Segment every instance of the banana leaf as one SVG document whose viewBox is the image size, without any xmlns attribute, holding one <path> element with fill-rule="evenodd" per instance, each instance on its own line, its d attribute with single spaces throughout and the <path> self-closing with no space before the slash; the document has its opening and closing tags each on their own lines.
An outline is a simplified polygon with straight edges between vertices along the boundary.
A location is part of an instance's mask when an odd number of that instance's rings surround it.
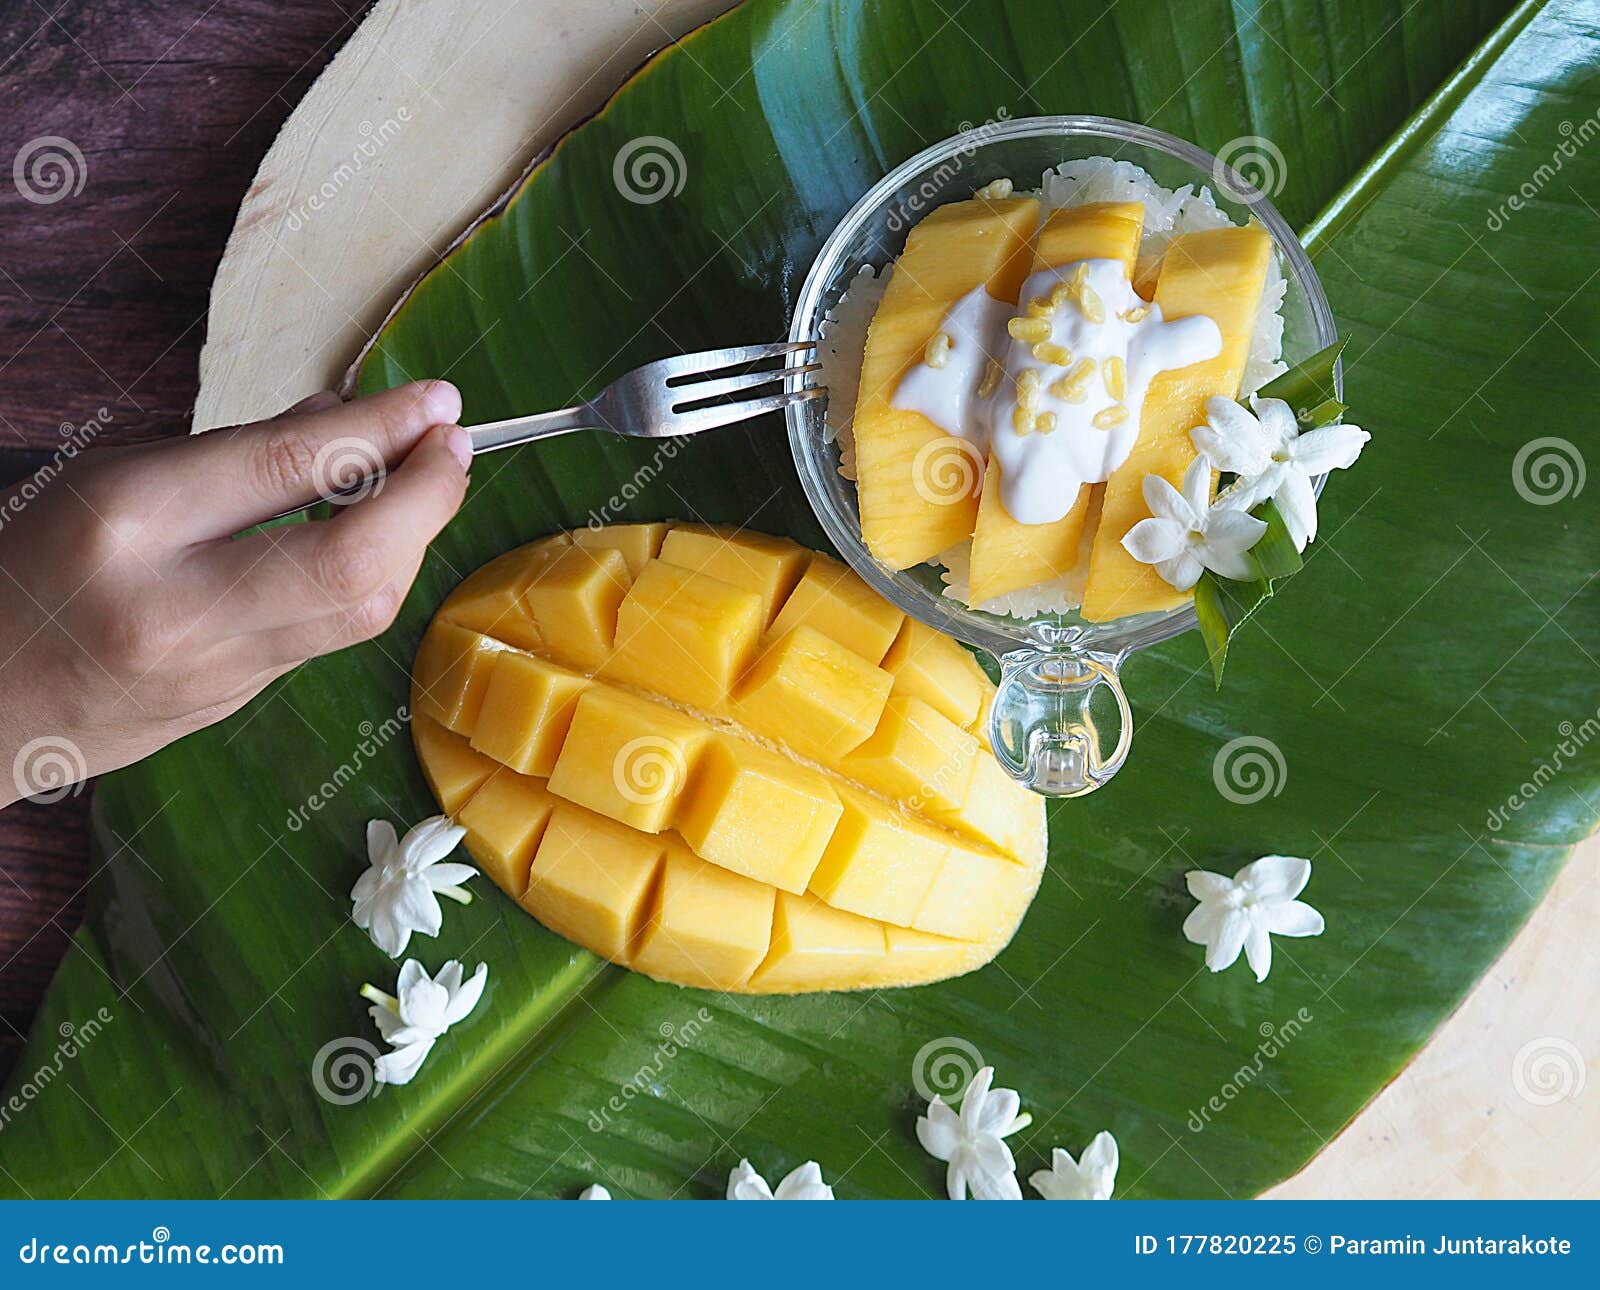
<svg viewBox="0 0 1600 1290">
<path fill-rule="evenodd" d="M 1596 512 L 1518 452 L 1535 436 L 1561 437 L 1576 468 L 1592 447 L 1592 356 L 1600 351 L 1600 292 L 1584 289 L 1600 184 L 1593 109 L 1600 96 L 1600 39 L 1589 4 L 1362 0 L 1338 5 L 974 0 L 954 13 L 909 1 L 755 0 L 657 57 L 536 169 L 508 208 L 482 226 L 396 312 L 360 375 L 365 389 L 428 373 L 456 379 L 476 420 L 567 402 L 636 363 L 675 350 L 777 337 L 814 249 L 851 201 L 887 168 L 929 141 L 1001 113 L 1094 112 L 1146 121 L 1211 148 L 1261 135 L 1282 155 L 1280 205 L 1306 232 L 1345 336 L 1346 399 L 1376 439 L 1361 464 L 1331 481 L 1307 568 L 1235 635 L 1228 687 L 1215 694 L 1198 632 L 1138 655 L 1125 670 L 1140 729 L 1130 767 L 1095 797 L 1052 805 L 1050 872 L 1013 945 L 982 973 L 917 991 L 770 999 L 682 991 L 609 967 L 545 931 L 485 883 L 414 955 L 492 964 L 486 1000 L 439 1044 L 413 1085 L 358 1099 L 338 1078 L 337 1047 L 376 1039 L 356 990 L 396 970 L 347 920 L 367 818 L 411 823 L 433 812 L 403 728 L 408 663 L 429 614 L 459 577 L 505 547 L 587 520 L 669 516 L 735 521 L 821 543 L 774 422 L 704 438 L 664 461 L 637 445 L 586 434 L 481 462 L 465 510 L 435 546 L 397 625 L 379 642 L 304 666 L 234 718 L 100 783 L 90 910 L 0 1103 L 0 1191 L 18 1195 L 568 1196 L 597 1178 L 621 1196 L 716 1196 L 741 1155 L 772 1177 L 815 1157 L 842 1197 L 940 1195 L 943 1169 L 916 1145 L 912 1124 L 940 1054 L 992 1063 L 1035 1118 L 1012 1142 L 1023 1174 L 1109 1128 L 1121 1143 L 1121 1196 L 1247 1196 L 1297 1170 L 1398 1073 L 1513 935 L 1600 810 L 1600 741 L 1556 757 L 1556 744 L 1593 713 Z M 1186 869 L 1232 869 L 1268 851 L 1310 856 L 1326 935 L 1284 944 L 1264 985 L 1240 966 L 1213 976 L 1181 934 Z M 645 135 L 669 139 L 683 158 L 682 187 L 649 204 L 626 200 L 612 177 L 619 151 Z M 1236 791 L 1223 750 L 1242 737 L 1275 754 L 1269 791 Z"/>
</svg>

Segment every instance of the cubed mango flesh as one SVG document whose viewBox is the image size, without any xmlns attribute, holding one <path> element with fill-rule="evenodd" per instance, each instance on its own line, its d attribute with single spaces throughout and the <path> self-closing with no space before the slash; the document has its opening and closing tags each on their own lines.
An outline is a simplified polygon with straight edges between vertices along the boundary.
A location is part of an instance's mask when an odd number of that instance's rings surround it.
<svg viewBox="0 0 1600 1290">
<path fill-rule="evenodd" d="M 443 806 L 468 829 L 466 848 L 487 874 L 547 928 L 615 962 L 669 982 L 718 990 L 770 993 L 896 987 L 980 968 L 1005 946 L 1028 905 L 1044 865 L 1043 801 L 1008 780 L 974 735 L 994 689 L 966 649 L 886 606 L 845 566 L 774 537 L 666 524 L 606 541 L 604 528 L 534 543 L 494 562 L 447 598 L 427 632 L 416 663 L 414 740 L 426 779 Z M 493 587 L 513 585 L 539 628 L 538 645 L 520 649 L 463 623 L 495 626 Z"/>
</svg>

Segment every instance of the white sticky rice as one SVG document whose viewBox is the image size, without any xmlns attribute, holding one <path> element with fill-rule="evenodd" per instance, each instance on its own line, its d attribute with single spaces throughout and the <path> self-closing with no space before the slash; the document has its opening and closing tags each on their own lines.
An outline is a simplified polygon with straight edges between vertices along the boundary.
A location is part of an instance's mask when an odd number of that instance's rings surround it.
<svg viewBox="0 0 1600 1290">
<path fill-rule="evenodd" d="M 1143 202 L 1146 213 L 1140 250 L 1139 277 L 1146 276 L 1175 235 L 1230 226 L 1233 222 L 1216 204 L 1208 188 L 1187 185 L 1175 190 L 1161 186 L 1140 166 L 1105 156 L 1069 161 L 1045 174 L 1037 191 L 1044 212 L 1098 201 Z M 851 429 L 867 332 L 887 284 L 889 272 L 869 265 L 861 268 L 836 305 L 825 313 L 818 356 L 828 393 L 824 435 L 839 444 L 841 475 L 855 480 L 854 444 Z M 1241 397 L 1248 396 L 1287 369 L 1281 360 L 1283 329 L 1282 307 L 1287 286 L 1276 254 L 1270 258 L 1263 297 L 1241 383 Z M 1011 593 L 981 606 L 984 611 L 1024 618 L 1072 610 L 1082 603 L 1084 559 L 1078 560 L 1079 571 Z M 946 594 L 966 605 L 970 557 L 970 538 L 933 559 L 941 567 Z"/>
</svg>

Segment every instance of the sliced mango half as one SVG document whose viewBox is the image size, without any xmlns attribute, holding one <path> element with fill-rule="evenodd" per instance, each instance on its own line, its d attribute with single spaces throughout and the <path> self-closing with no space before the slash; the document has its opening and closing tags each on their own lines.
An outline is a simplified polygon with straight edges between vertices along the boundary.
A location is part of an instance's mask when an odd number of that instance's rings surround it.
<svg viewBox="0 0 1600 1290">
<path fill-rule="evenodd" d="M 424 636 L 413 675 L 414 742 L 425 776 L 442 806 L 467 829 L 466 846 L 483 871 L 546 927 L 612 961 L 673 983 L 749 994 L 914 986 L 983 966 L 1007 944 L 1036 891 L 1045 862 L 1044 801 L 1006 778 L 987 750 L 980 730 L 994 687 L 962 646 L 903 617 L 840 563 L 780 538 L 701 526 L 657 524 L 559 534 L 505 554 L 468 579 L 444 602 Z"/>
</svg>

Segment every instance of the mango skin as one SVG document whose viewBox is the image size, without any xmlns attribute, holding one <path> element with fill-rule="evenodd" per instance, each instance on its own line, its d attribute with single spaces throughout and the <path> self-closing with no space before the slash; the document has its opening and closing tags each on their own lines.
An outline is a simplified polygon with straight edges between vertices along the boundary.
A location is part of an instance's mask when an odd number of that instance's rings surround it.
<svg viewBox="0 0 1600 1290">
<path fill-rule="evenodd" d="M 606 959 L 676 984 L 744 994 L 869 989 L 925 984 L 983 967 L 1008 943 L 1036 891 L 1046 861 L 1044 802 L 998 772 L 981 731 L 994 688 L 961 645 L 901 616 L 840 563 L 775 536 L 660 522 L 560 533 L 499 556 L 447 597 L 423 637 L 413 675 L 413 740 L 426 779 L 446 810 L 468 828 L 466 848 L 483 871 L 545 926 Z"/>
</svg>

